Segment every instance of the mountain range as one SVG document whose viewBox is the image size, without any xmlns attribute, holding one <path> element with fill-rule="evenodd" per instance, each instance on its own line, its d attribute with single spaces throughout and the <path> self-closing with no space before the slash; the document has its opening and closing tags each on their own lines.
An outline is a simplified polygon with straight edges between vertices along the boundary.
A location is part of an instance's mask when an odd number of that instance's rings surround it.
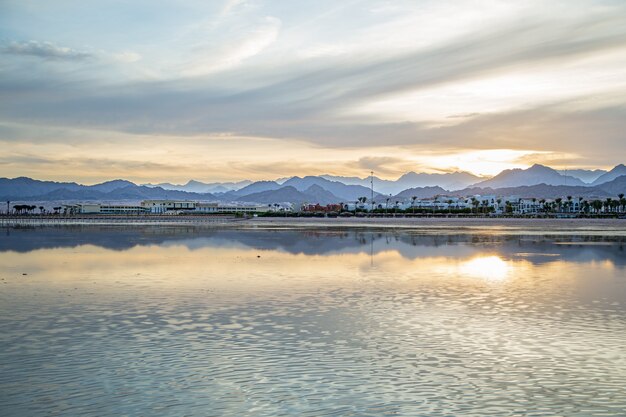
<svg viewBox="0 0 626 417">
<path fill-rule="evenodd" d="M 73 182 L 40 181 L 25 177 L 10 179 L 0 177 L 0 201 L 139 201 L 145 199 L 171 199 L 209 201 L 242 202 L 269 204 L 281 202 L 326 204 L 340 202 L 353 202 L 362 197 L 372 198 L 369 178 L 345 177 L 324 175 L 318 176 L 292 177 L 275 181 L 244 181 L 225 183 L 205 183 L 193 180 L 184 185 L 161 184 L 138 185 L 126 180 L 120 179 L 93 185 L 83 185 Z M 608 171 L 569 170 L 559 171 L 537 164 L 527 169 L 516 169 L 506 170 L 491 178 L 486 179 L 461 172 L 446 174 L 421 174 L 410 172 L 394 181 L 373 178 L 374 187 L 373 198 L 377 200 L 388 198 L 403 201 L 415 198 L 427 198 L 439 195 L 455 195 L 464 196 L 478 194 L 514 195 L 541 198 L 562 197 L 567 195 L 589 197 L 613 197 L 620 193 L 626 193 L 626 166 L 621 164 Z M 593 179 L 592 183 L 586 183 L 581 177 L 588 181 Z M 216 190 L 210 194 L 209 189 Z"/>
</svg>

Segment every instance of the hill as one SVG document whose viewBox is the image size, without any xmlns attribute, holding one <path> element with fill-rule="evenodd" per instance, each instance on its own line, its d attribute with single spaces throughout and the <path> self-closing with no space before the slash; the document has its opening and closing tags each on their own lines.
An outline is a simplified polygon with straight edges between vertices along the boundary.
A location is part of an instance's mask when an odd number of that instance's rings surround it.
<svg viewBox="0 0 626 417">
<path fill-rule="evenodd" d="M 5 201 L 101 201 L 128 200 L 161 199 L 204 200 L 216 200 L 215 195 L 208 193 L 191 193 L 183 191 L 168 190 L 158 187 L 139 186 L 131 182 L 123 180 L 115 180 L 89 186 L 72 183 L 61 183 L 35 180 L 22 177 L 13 179 L 0 178 L 0 200 Z"/>
<path fill-rule="evenodd" d="M 626 175 L 626 166 L 623 164 L 619 164 L 612 169 L 608 172 L 602 175 L 593 182 L 592 185 L 597 186 L 614 180 L 621 176 Z"/>
<path fill-rule="evenodd" d="M 593 170 L 577 169 L 567 169 L 563 170 L 557 170 L 557 172 L 563 175 L 577 178 L 587 184 L 591 184 L 596 180 L 603 174 L 607 173 L 607 171 L 600 169 Z"/>
<path fill-rule="evenodd" d="M 312 186 L 317 186 L 329 192 L 338 197 L 337 201 L 352 202 L 361 197 L 366 197 L 370 198 L 371 194 L 371 189 L 361 185 L 347 185 L 338 181 L 332 181 L 321 177 L 313 176 L 308 176 L 301 178 L 296 176 L 284 182 L 282 186 L 291 186 L 295 188 L 299 191 L 304 191 L 308 189 Z M 374 193 L 375 198 L 379 193 Z"/>
<path fill-rule="evenodd" d="M 414 196 L 419 199 L 431 198 L 440 195 L 452 194 L 441 187 L 435 186 L 433 187 L 421 187 L 411 188 L 403 191 L 393 197 L 394 201 L 397 200 L 404 201 L 412 199 Z"/>
<path fill-rule="evenodd" d="M 482 178 L 466 172 L 456 172 L 440 174 L 435 174 L 408 172 L 400 177 L 396 180 L 385 180 L 374 176 L 374 190 L 385 195 L 394 195 L 404 190 L 411 188 L 417 188 L 437 186 L 444 188 L 446 190 L 456 190 L 465 188 L 482 180 Z M 349 185 L 359 185 L 370 188 L 370 177 L 363 178 L 323 175 L 320 177 L 328 180 L 340 182 Z"/>
<path fill-rule="evenodd" d="M 602 184 L 594 188 L 599 189 L 604 191 L 613 197 L 619 196 L 617 195 L 621 194 L 626 194 L 626 175 L 621 175 L 623 176 L 618 177 L 611 181 Z"/>
<path fill-rule="evenodd" d="M 249 202 L 269 204 L 283 202 L 289 202 L 298 205 L 304 203 L 316 204 L 314 203 L 325 204 L 336 203 L 341 201 L 338 197 L 316 185 L 313 185 L 303 192 L 299 191 L 294 186 L 286 186 L 273 190 L 268 190 L 246 195 L 238 198 L 237 201 L 244 202 Z"/>
<path fill-rule="evenodd" d="M 487 188 L 499 188 L 525 186 L 529 186 L 541 184 L 551 185 L 582 186 L 587 185 L 582 181 L 575 177 L 563 175 L 551 168 L 536 164 L 527 169 L 515 169 L 505 170 L 491 179 L 477 183 L 474 187 Z"/>
</svg>

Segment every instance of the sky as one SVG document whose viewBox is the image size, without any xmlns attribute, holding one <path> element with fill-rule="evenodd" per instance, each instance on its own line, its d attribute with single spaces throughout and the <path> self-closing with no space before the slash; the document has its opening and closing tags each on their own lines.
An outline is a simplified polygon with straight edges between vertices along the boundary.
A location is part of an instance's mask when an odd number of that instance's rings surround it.
<svg viewBox="0 0 626 417">
<path fill-rule="evenodd" d="M 327 174 L 365 177 L 373 169 L 378 177 L 393 179 L 408 171 L 431 172 L 467 171 L 479 175 L 494 175 L 501 170 L 541 163 L 557 168 L 608 168 L 626 161 L 626 2 L 622 0 L 431 1 L 319 0 L 122 1 L 60 0 L 50 1 L 0 0 L 0 176 L 76 181 L 89 184 L 116 178 L 145 182 L 222 181 Z"/>
</svg>

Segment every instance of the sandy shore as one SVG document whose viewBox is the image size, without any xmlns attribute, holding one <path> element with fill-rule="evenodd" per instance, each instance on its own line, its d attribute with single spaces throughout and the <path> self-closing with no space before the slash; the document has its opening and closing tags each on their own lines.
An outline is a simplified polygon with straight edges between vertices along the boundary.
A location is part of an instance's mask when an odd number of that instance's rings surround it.
<svg viewBox="0 0 626 417">
<path fill-rule="evenodd" d="M 446 232 L 476 232 L 480 231 L 497 232 L 529 231 L 534 233 L 551 232 L 566 233 L 593 232 L 626 235 L 626 220 L 622 219 L 542 219 L 520 218 L 399 218 L 293 218 L 266 217 L 252 219 L 239 223 L 236 227 L 250 227 L 275 229 L 286 228 L 363 228 L 386 229 L 402 229 L 419 231 Z"/>
<path fill-rule="evenodd" d="M 56 219 L 32 217 L 18 218 L 11 222 L 0 218 L 0 224 L 4 227 L 74 226 L 106 225 L 115 226 L 140 227 L 183 226 L 240 229 L 319 229 L 336 230 L 357 229 L 380 230 L 395 230 L 413 231 L 421 233 L 491 233 L 514 234 L 584 234 L 626 236 L 626 219 L 542 219 L 520 218 L 405 218 L 401 217 L 375 218 L 304 218 L 282 217 L 262 217 L 247 219 L 225 218 L 213 218 L 206 216 L 192 216 L 130 217 L 126 218 L 98 216 L 86 218 L 68 218 Z"/>
</svg>

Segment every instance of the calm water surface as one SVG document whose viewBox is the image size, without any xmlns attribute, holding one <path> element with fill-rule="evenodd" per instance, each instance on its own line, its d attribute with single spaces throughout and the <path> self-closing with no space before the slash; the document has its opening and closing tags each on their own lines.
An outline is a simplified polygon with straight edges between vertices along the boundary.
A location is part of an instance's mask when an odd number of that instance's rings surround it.
<svg viewBox="0 0 626 417">
<path fill-rule="evenodd" d="M 0 238 L 0 416 L 82 415 L 99 416 L 140 415 L 244 416 L 625 416 L 626 412 L 626 246 L 625 237 L 411 233 L 347 231 L 219 231 L 172 228 L 115 229 L 114 228 L 4 229 Z"/>
</svg>

